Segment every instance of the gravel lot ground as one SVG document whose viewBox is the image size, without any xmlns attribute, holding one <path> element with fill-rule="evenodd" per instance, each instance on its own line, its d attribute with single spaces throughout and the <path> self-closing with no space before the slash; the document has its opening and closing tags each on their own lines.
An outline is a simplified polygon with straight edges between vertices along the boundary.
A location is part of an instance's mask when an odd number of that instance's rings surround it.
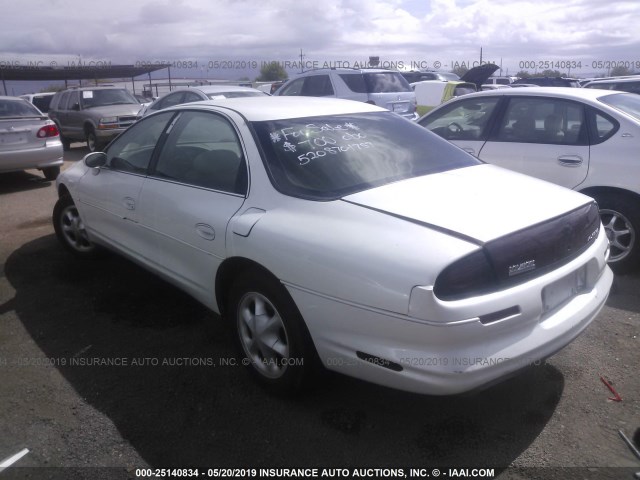
<svg viewBox="0 0 640 480">
<path fill-rule="evenodd" d="M 44 181 L 39 171 L 0 175 L 0 460 L 28 447 L 30 453 L 0 475 L 0 480 L 12 478 L 135 478 L 136 468 L 266 468 L 405 468 L 428 468 L 494 468 L 498 479 L 566 478 L 632 478 L 640 463 L 618 435 L 618 428 L 640 443 L 640 273 L 617 278 L 606 308 L 582 336 L 546 362 L 483 392 L 454 397 L 428 397 L 390 390 L 334 374 L 326 374 L 309 393 L 293 400 L 270 396 L 255 385 L 241 366 L 228 365 L 238 358 L 232 342 L 232 331 L 222 320 L 183 293 L 116 255 L 94 262 L 80 262 L 62 250 L 55 239 L 50 219 L 56 197 L 54 184 Z M 607 378 L 624 400 L 615 403 L 599 376 Z M 81 158 L 85 149 L 76 145 L 67 155 L 66 166 Z M 120 359 L 122 366 L 102 366 L 91 363 L 102 358 Z M 444 479 L 457 472 L 442 471 Z"/>
</svg>

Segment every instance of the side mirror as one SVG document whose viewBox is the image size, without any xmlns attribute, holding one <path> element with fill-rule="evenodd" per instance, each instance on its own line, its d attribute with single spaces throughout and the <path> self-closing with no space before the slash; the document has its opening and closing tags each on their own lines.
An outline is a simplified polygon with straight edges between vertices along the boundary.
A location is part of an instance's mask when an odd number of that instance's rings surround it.
<svg viewBox="0 0 640 480">
<path fill-rule="evenodd" d="M 106 153 L 102 152 L 92 152 L 84 157 L 84 162 L 88 167 L 95 168 L 103 167 L 107 162 L 107 157 Z"/>
</svg>

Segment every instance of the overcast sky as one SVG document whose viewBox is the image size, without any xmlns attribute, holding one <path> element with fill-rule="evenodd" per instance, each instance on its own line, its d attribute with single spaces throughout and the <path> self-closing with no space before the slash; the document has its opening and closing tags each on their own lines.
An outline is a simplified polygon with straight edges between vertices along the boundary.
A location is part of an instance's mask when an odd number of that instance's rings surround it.
<svg viewBox="0 0 640 480">
<path fill-rule="evenodd" d="M 114 64 L 135 64 L 142 61 L 199 61 L 194 77 L 205 74 L 213 78 L 222 73 L 209 68 L 215 60 L 298 61 L 301 48 L 307 62 L 343 61 L 352 65 L 376 54 L 383 61 L 409 64 L 413 61 L 430 68 L 438 61 L 446 71 L 457 64 L 478 62 L 482 45 L 484 59 L 502 63 L 505 71 L 536 70 L 535 65 L 520 62 L 567 61 L 576 62 L 570 73 L 577 76 L 606 71 L 606 67 L 598 68 L 594 62 L 627 61 L 640 63 L 640 2 L 636 0 L 608 1 L 597 0 L 531 1 L 505 0 L 196 0 L 120 0 L 96 1 L 68 0 L 0 0 L 0 64 L 36 62 L 67 64 L 72 61 L 110 61 Z"/>
</svg>

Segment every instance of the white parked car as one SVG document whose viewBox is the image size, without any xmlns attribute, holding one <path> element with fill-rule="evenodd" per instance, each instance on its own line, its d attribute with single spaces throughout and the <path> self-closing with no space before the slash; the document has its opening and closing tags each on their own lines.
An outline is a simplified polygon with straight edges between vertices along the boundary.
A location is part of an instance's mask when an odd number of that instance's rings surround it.
<svg viewBox="0 0 640 480">
<path fill-rule="evenodd" d="M 426 130 L 382 108 L 363 103 L 334 99 L 265 97 L 183 104 L 145 117 L 113 141 L 104 152 L 92 153 L 60 175 L 57 185 L 59 199 L 52 214 L 56 234 L 64 246 L 79 256 L 94 255 L 99 245 L 118 252 L 167 279 L 233 323 L 251 372 L 266 386 L 287 391 L 299 387 L 308 377 L 315 358 L 328 368 L 382 385 L 428 394 L 450 394 L 481 387 L 556 352 L 580 334 L 596 316 L 607 299 L 613 276 L 607 265 L 608 242 L 592 199 L 573 191 L 483 163 Z"/>
<path fill-rule="evenodd" d="M 138 115 L 140 117 L 145 116 L 151 113 L 176 105 L 206 100 L 215 100 L 227 98 L 250 97 L 260 97 L 268 94 L 253 88 L 233 85 L 204 85 L 178 89 L 159 97 L 152 102 L 143 106 Z"/>
<path fill-rule="evenodd" d="M 524 89 L 503 89 L 472 94 L 453 100 L 430 112 L 419 120 L 420 124 L 484 161 L 549 181 L 579 191 L 596 199 L 599 204 L 603 223 L 611 244 L 610 265 L 620 273 L 636 268 L 640 261 L 639 236 L 640 232 L 640 164 L 637 159 L 640 149 L 640 96 L 628 93 L 576 88 L 532 87 Z"/>
</svg>

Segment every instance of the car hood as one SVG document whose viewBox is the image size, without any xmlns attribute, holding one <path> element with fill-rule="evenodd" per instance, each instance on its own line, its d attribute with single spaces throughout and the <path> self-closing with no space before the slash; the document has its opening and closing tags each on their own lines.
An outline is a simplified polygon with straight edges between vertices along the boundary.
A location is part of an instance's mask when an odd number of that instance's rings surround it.
<svg viewBox="0 0 640 480">
<path fill-rule="evenodd" d="M 462 81 L 476 84 L 478 90 L 480 90 L 482 84 L 486 83 L 487 79 L 497 70 L 500 68 L 494 64 L 485 64 L 473 68 L 467 71 L 460 79 Z"/>
<path fill-rule="evenodd" d="M 141 104 L 135 103 L 137 104 L 126 104 L 110 105 L 94 107 L 85 110 L 86 112 L 90 112 L 96 115 L 103 116 L 136 116 L 141 108 Z"/>
<path fill-rule="evenodd" d="M 492 165 L 484 164 L 405 180 L 346 196 L 342 200 L 406 220 L 424 225 L 470 241 L 484 243 L 561 215 L 593 201 L 588 197 L 568 189 Z"/>
</svg>

